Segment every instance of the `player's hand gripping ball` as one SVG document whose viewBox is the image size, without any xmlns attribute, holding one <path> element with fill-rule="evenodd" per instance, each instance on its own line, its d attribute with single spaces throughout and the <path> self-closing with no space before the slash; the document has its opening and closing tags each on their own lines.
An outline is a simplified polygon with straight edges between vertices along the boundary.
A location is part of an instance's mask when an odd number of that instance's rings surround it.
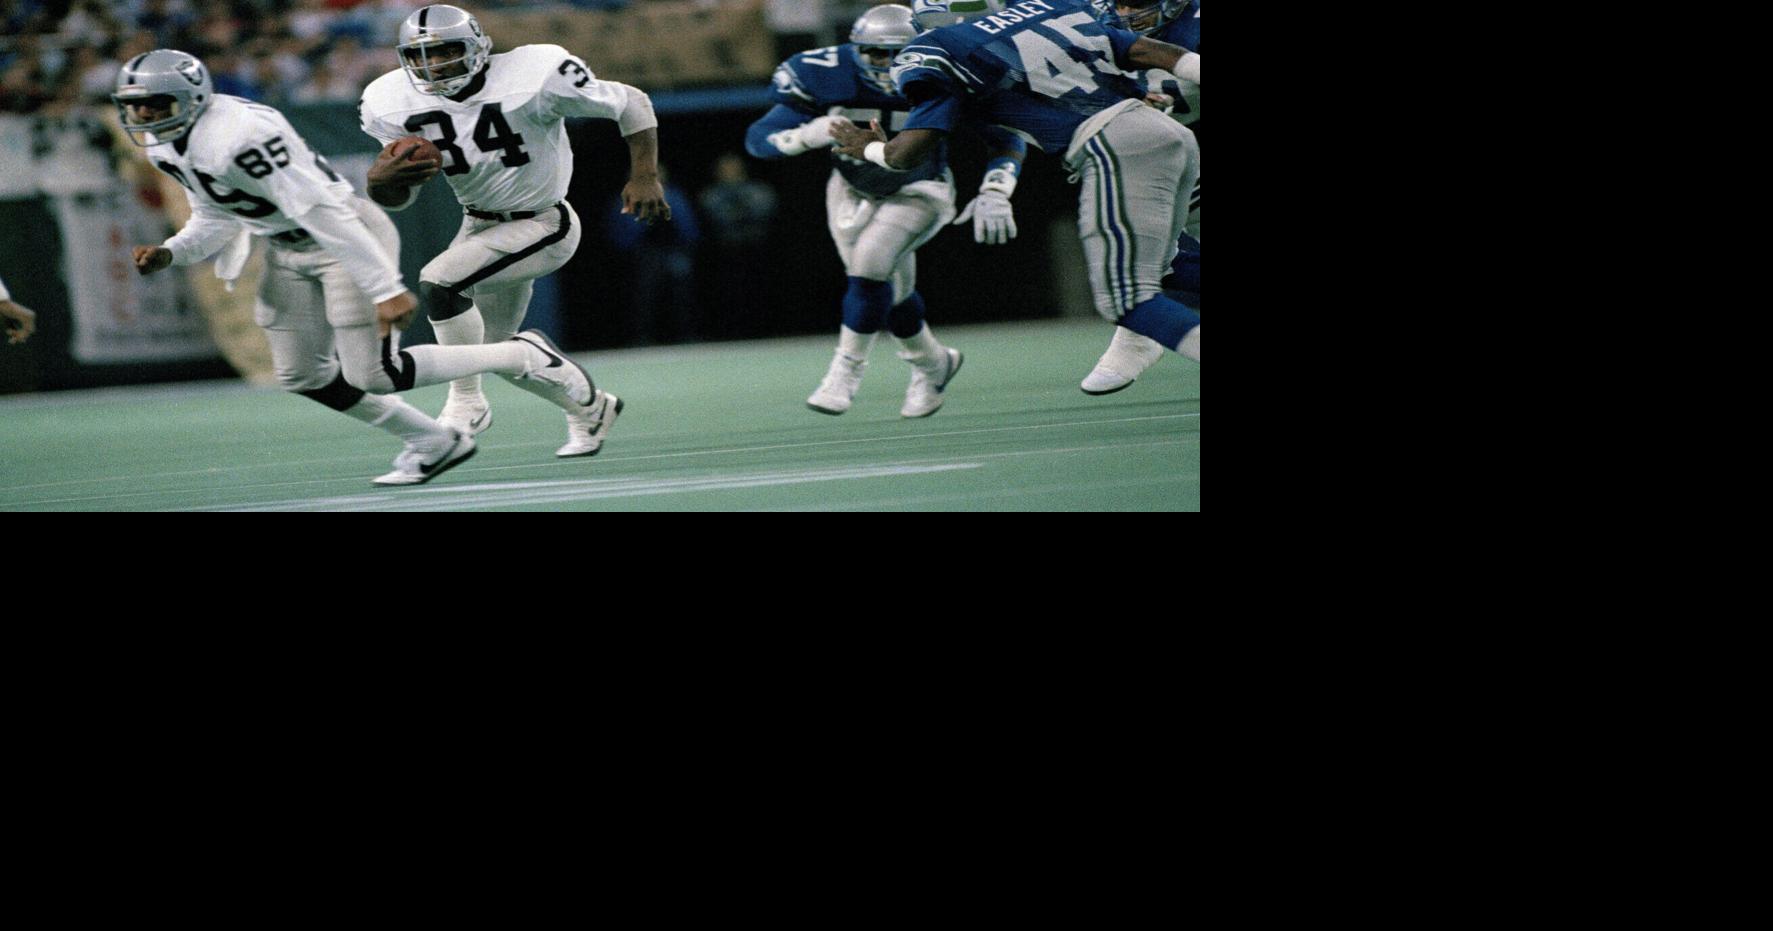
<svg viewBox="0 0 1773 931">
<path fill-rule="evenodd" d="M 382 149 L 369 173 L 369 182 L 376 184 L 414 185 L 423 183 L 436 175 L 443 163 L 442 153 L 433 142 L 418 136 L 407 136 L 395 140 Z"/>
</svg>

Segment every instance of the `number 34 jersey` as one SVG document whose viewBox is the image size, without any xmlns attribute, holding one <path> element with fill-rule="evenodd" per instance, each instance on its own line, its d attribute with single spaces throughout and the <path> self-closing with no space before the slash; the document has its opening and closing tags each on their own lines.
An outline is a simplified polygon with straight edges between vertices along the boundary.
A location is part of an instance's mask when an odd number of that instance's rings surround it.
<svg viewBox="0 0 1773 931">
<path fill-rule="evenodd" d="M 413 134 L 432 140 L 443 154 L 442 172 L 461 204 L 489 212 L 538 211 L 564 199 L 571 180 L 573 161 L 563 119 L 573 117 L 616 119 L 624 136 L 657 126 L 649 100 L 640 90 L 618 82 L 597 80 L 582 60 L 557 45 L 527 45 L 490 57 L 484 68 L 458 94 L 448 97 L 419 93 L 402 69 L 385 74 L 366 87 L 359 107 L 363 131 L 384 143 Z"/>
<path fill-rule="evenodd" d="M 196 220 L 212 222 L 209 218 L 234 220 L 256 234 L 273 234 L 298 229 L 298 218 L 320 204 L 348 205 L 353 193 L 351 185 L 334 173 L 324 159 L 314 154 L 278 110 L 233 96 L 217 95 L 186 136 L 171 143 L 158 142 L 146 149 L 148 160 L 187 189 Z"/>
</svg>

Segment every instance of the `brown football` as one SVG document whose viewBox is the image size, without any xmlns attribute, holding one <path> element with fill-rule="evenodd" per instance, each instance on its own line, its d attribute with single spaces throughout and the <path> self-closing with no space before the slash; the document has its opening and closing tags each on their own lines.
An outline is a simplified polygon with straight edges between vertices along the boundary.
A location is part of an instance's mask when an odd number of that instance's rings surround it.
<svg viewBox="0 0 1773 931">
<path fill-rule="evenodd" d="M 442 157 L 441 152 L 433 142 L 422 137 L 408 136 L 395 140 L 386 150 L 391 157 L 399 158 L 409 150 L 417 149 L 410 157 L 414 161 L 430 161 L 441 165 Z"/>
</svg>

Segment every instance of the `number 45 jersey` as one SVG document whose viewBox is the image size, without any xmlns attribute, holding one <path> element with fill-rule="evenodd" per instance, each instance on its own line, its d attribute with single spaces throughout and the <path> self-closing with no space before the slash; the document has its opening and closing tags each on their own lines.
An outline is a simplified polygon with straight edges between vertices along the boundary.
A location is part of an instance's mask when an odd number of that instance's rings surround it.
<svg viewBox="0 0 1773 931">
<path fill-rule="evenodd" d="M 640 90 L 621 83 L 597 80 L 582 60 L 556 45 L 529 45 L 491 56 L 479 74 L 457 94 L 449 97 L 425 94 L 413 87 L 404 70 L 395 70 L 375 80 L 365 89 L 360 105 L 361 129 L 384 144 L 407 135 L 423 136 L 438 145 L 443 157 L 442 173 L 462 205 L 490 212 L 539 211 L 564 199 L 572 176 L 573 159 L 563 120 L 569 117 L 616 119 L 624 136 L 657 126 L 650 102 Z"/>
<path fill-rule="evenodd" d="M 1111 115 L 1107 112 L 1145 94 L 1139 80 L 1116 66 L 1139 35 L 1099 24 L 1091 7 L 1079 0 L 1027 0 L 1009 4 L 999 13 L 926 32 L 912 41 L 895 60 L 892 78 L 915 107 L 905 128 L 950 131 L 964 118 L 963 106 L 970 101 L 980 120 L 1008 128 L 1048 153 L 1064 155 L 1077 137 L 1090 135 Z"/>
</svg>

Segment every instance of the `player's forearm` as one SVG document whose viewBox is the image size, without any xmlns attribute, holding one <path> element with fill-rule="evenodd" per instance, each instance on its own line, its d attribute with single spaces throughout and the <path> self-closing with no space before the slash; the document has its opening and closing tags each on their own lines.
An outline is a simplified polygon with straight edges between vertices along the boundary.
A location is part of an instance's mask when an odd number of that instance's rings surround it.
<svg viewBox="0 0 1773 931">
<path fill-rule="evenodd" d="M 1159 69 L 1196 84 L 1200 84 L 1200 55 L 1177 46 L 1142 36 L 1129 47 L 1125 61 L 1119 63 L 1124 67 L 1135 69 Z"/>
<path fill-rule="evenodd" d="M 756 122 L 747 130 L 746 151 L 755 158 L 773 160 L 802 154 L 812 149 L 828 147 L 833 143 L 829 130 L 832 118 L 828 116 L 813 116 L 782 105 L 777 105 L 770 113 Z"/>
<path fill-rule="evenodd" d="M 301 225 L 327 252 L 339 261 L 350 278 L 366 296 L 378 304 L 398 295 L 406 290 L 394 257 L 387 254 L 354 210 L 347 204 L 319 204 L 297 218 Z"/>
<path fill-rule="evenodd" d="M 193 213 L 189 221 L 179 233 L 165 241 L 161 246 L 171 253 L 173 265 L 180 266 L 191 265 L 209 258 L 222 248 L 240 231 L 241 227 L 237 222 L 222 217 L 209 215 L 205 210 L 199 209 Z"/>
<path fill-rule="evenodd" d="M 868 160 L 893 170 L 901 171 L 910 170 L 927 161 L 941 140 L 942 134 L 932 130 L 908 129 L 884 143 L 871 143 L 864 154 Z M 876 150 L 875 145 L 883 146 Z"/>
<path fill-rule="evenodd" d="M 645 179 L 656 178 L 658 174 L 658 136 L 656 128 L 639 131 L 625 137 L 630 150 L 631 162 L 630 179 Z"/>
</svg>

